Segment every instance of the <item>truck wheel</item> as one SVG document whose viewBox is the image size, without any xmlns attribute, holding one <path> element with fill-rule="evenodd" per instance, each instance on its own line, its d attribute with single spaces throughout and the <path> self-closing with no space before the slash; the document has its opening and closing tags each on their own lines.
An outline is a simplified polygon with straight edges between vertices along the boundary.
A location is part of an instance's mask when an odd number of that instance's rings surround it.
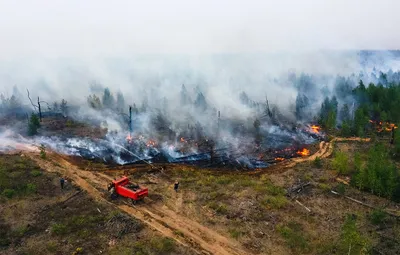
<svg viewBox="0 0 400 255">
<path fill-rule="evenodd" d="M 132 204 L 135 205 L 137 204 L 137 201 L 133 199 L 130 200 L 132 200 Z"/>
</svg>

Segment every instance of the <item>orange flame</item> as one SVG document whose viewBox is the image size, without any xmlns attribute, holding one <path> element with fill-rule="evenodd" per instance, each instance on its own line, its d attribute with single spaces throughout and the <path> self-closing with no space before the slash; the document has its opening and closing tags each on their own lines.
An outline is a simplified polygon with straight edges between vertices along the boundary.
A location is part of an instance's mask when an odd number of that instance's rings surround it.
<svg viewBox="0 0 400 255">
<path fill-rule="evenodd" d="M 282 161 L 286 159 L 284 158 L 279 157 L 275 158 L 275 161 Z"/>
<path fill-rule="evenodd" d="M 156 142 L 152 140 L 149 140 L 147 143 L 147 147 L 155 146 L 156 144 Z"/>
<path fill-rule="evenodd" d="M 296 152 L 298 155 L 302 156 L 306 156 L 310 155 L 310 151 L 308 149 L 304 148 L 303 149 Z"/>
<path fill-rule="evenodd" d="M 180 139 L 181 142 L 185 142 L 185 140 L 182 136 Z"/>
<path fill-rule="evenodd" d="M 132 141 L 132 137 L 129 133 L 128 136 L 126 138 L 127 142 L 131 143 L 130 142 Z"/>
<path fill-rule="evenodd" d="M 314 133 L 319 133 L 321 128 L 321 127 L 316 125 L 312 125 L 311 128 Z"/>
</svg>

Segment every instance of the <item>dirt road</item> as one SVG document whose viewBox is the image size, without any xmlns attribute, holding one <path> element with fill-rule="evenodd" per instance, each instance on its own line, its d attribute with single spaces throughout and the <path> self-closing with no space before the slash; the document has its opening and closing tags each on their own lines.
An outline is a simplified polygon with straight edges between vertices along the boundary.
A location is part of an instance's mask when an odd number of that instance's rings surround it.
<svg viewBox="0 0 400 255">
<path fill-rule="evenodd" d="M 240 247 L 240 243 L 223 236 L 215 231 L 200 224 L 171 210 L 164 206 L 146 201 L 138 206 L 133 206 L 129 204 L 116 205 L 108 201 L 105 194 L 107 184 L 112 178 L 104 174 L 87 171 L 80 169 L 76 166 L 71 164 L 61 156 L 54 153 L 48 153 L 48 159 L 44 160 L 39 157 L 37 153 L 31 153 L 26 153 L 26 155 L 36 162 L 41 168 L 50 172 L 57 172 L 74 181 L 74 183 L 86 191 L 94 198 L 99 201 L 111 204 L 118 207 L 121 210 L 149 225 L 150 227 L 175 240 L 179 243 L 192 249 L 199 254 L 220 254 L 222 255 L 235 254 L 239 255 L 252 253 Z"/>
</svg>

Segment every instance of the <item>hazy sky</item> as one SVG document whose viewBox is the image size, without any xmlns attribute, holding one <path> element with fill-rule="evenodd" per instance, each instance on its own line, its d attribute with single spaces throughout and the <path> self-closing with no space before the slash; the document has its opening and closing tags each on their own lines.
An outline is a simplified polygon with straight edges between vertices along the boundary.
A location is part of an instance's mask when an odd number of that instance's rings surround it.
<svg viewBox="0 0 400 255">
<path fill-rule="evenodd" d="M 39 54 L 49 56 L 78 56 L 95 54 L 106 55 L 118 55 L 126 53 L 189 53 L 294 50 L 339 49 L 396 49 L 400 44 L 400 34 L 396 27 L 400 22 L 400 1 L 392 0 L 373 1 L 369 0 L 279 0 L 273 1 L 263 0 L 221 0 L 217 1 L 205 0 L 198 1 L 172 0 L 111 1 L 107 0 L 67 0 L 63 1 L 51 0 L 20 1 L 10 0 L 0 0 L 0 30 L 1 40 L 0 55 L 12 57 Z"/>
</svg>

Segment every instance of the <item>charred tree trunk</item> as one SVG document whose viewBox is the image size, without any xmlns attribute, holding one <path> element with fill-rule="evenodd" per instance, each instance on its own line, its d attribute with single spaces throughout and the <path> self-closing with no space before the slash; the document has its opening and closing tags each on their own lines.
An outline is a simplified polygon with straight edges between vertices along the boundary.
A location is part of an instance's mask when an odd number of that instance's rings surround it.
<svg viewBox="0 0 400 255">
<path fill-rule="evenodd" d="M 42 122 L 42 115 L 40 101 L 39 96 L 38 98 L 38 105 L 39 117 L 39 121 Z"/>
<path fill-rule="evenodd" d="M 130 105 L 129 110 L 129 126 L 130 138 L 132 134 L 132 108 Z"/>
</svg>

